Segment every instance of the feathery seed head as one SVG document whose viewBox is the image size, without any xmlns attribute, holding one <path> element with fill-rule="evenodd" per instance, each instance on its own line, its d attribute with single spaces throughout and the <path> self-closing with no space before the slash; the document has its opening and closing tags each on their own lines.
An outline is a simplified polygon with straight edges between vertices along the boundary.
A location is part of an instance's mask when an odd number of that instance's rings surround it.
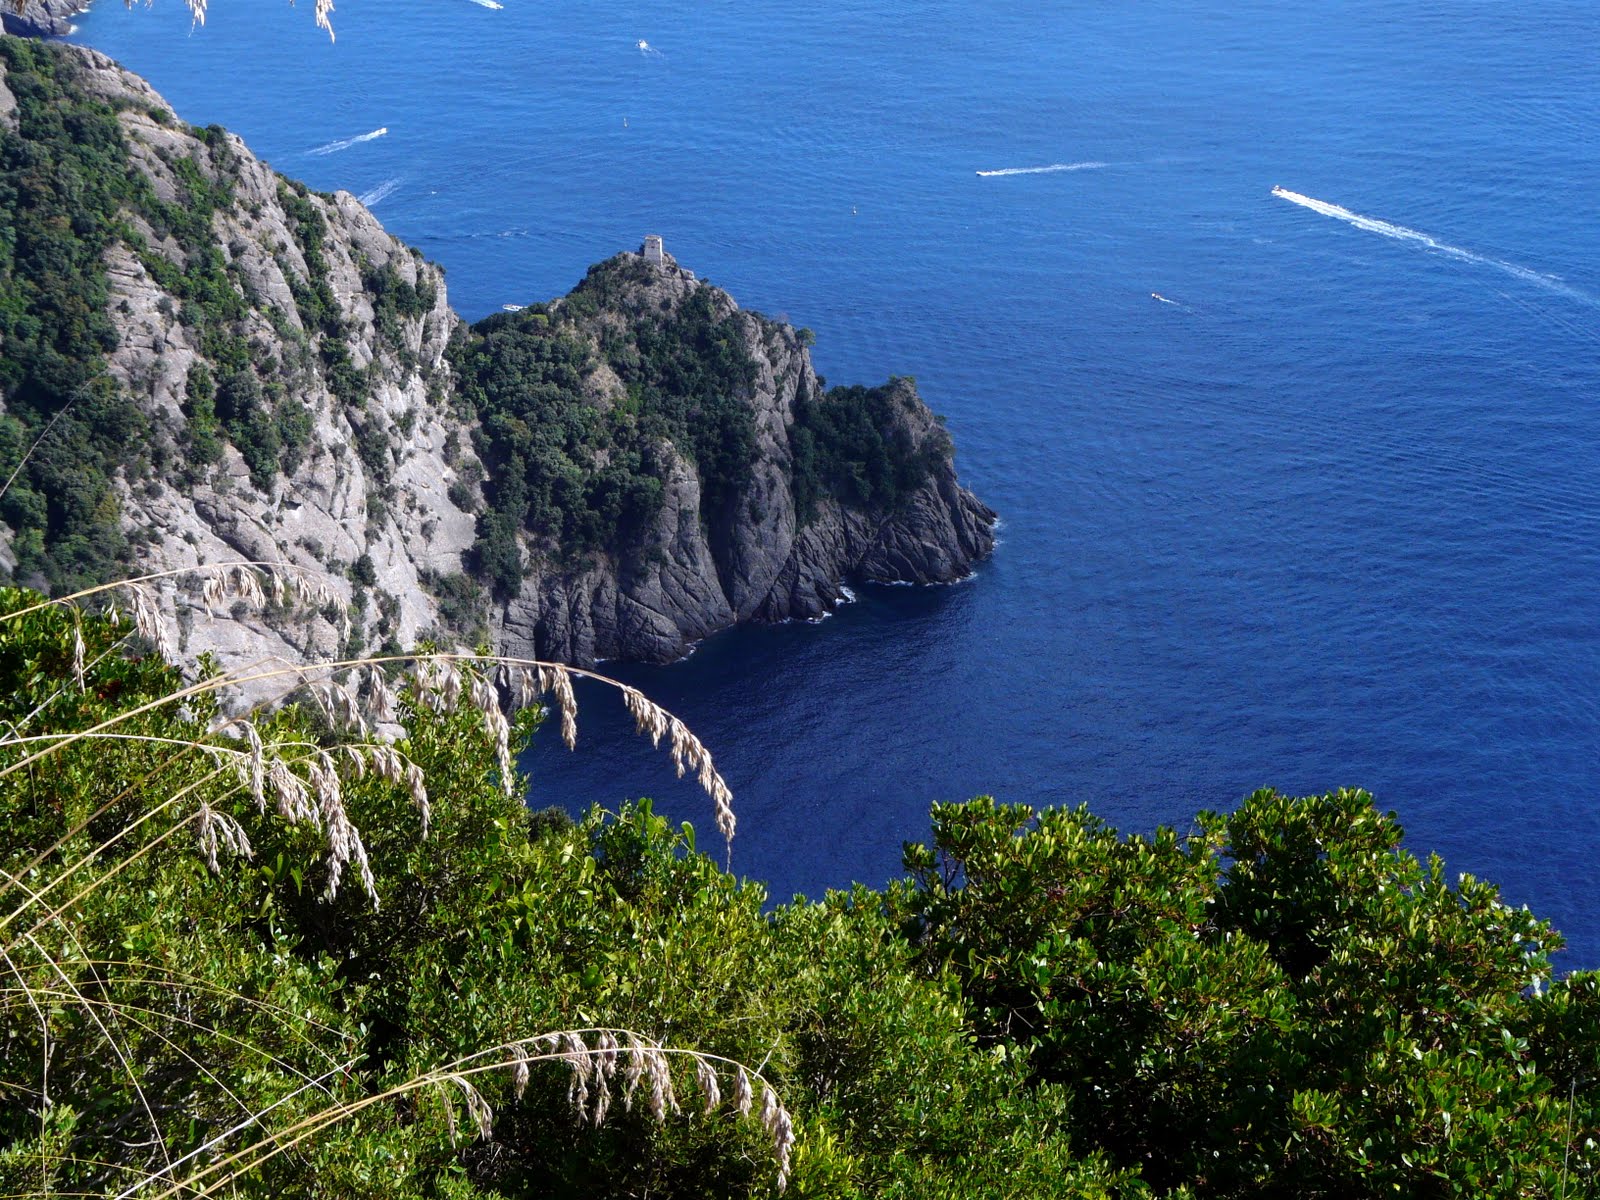
<svg viewBox="0 0 1600 1200">
<path fill-rule="evenodd" d="M 753 1094 L 749 1077 L 743 1065 L 736 1067 L 735 1074 L 733 1098 L 733 1107 L 740 1117 L 748 1116 L 751 1110 L 753 1102 Z"/>
<path fill-rule="evenodd" d="M 266 779 L 272 790 L 277 810 L 285 821 L 292 824 L 305 822 L 320 827 L 316 809 L 310 803 L 309 793 L 304 783 L 288 767 L 282 760 L 274 758 L 267 767 Z"/>
<path fill-rule="evenodd" d="M 569 751 L 575 749 L 577 734 L 576 715 L 577 707 L 569 673 L 564 668 L 557 666 L 554 670 L 553 687 L 561 714 L 562 726 L 562 738 Z"/>
<path fill-rule="evenodd" d="M 702 1094 L 704 1114 L 709 1116 L 721 1105 L 720 1083 L 716 1071 L 709 1061 L 702 1058 L 695 1058 L 696 1084 Z"/>
<path fill-rule="evenodd" d="M 458 1085 L 465 1099 L 469 1119 L 473 1124 L 480 1139 L 490 1140 L 493 1130 L 493 1109 L 476 1088 L 465 1077 L 453 1075 L 449 1078 Z"/>
<path fill-rule="evenodd" d="M 650 1092 L 648 1100 L 651 1114 L 658 1123 L 664 1123 L 668 1114 L 680 1112 L 674 1093 L 670 1071 L 666 1055 L 658 1047 L 652 1047 L 648 1055 Z"/>
<path fill-rule="evenodd" d="M 196 838 L 202 854 L 209 870 L 214 874 L 220 873 L 217 854 L 220 846 L 236 855 L 247 859 L 253 857 L 253 851 L 242 825 L 230 815 L 213 809 L 207 802 L 203 801 L 198 806 L 196 826 Z"/>
<path fill-rule="evenodd" d="M 521 1100 L 527 1088 L 530 1078 L 530 1070 L 526 1051 L 521 1043 L 515 1043 L 512 1048 L 515 1059 L 512 1069 L 512 1079 L 514 1099 Z"/>
<path fill-rule="evenodd" d="M 266 608 L 266 597 L 261 586 L 259 577 L 253 569 L 240 565 L 234 565 L 228 573 L 228 583 L 233 593 L 257 609 Z"/>
<path fill-rule="evenodd" d="M 487 677 L 477 676 L 472 679 L 470 694 L 472 702 L 482 715 L 486 732 L 494 742 L 496 757 L 503 789 L 508 798 L 515 797 L 515 778 L 510 751 L 510 727 L 501 704 L 498 691 Z"/>
<path fill-rule="evenodd" d="M 526 667 L 520 667 L 516 672 L 516 686 L 518 706 L 524 708 L 531 706 L 538 698 L 542 690 L 534 673 Z"/>
<path fill-rule="evenodd" d="M 75 613 L 72 646 L 72 670 L 77 687 L 80 692 L 86 691 L 85 670 L 86 648 L 82 632 L 81 619 Z"/>
<path fill-rule="evenodd" d="M 599 1070 L 608 1077 L 614 1074 L 620 1058 L 621 1045 L 611 1031 L 603 1031 L 597 1039 L 595 1059 Z"/>
<path fill-rule="evenodd" d="M 569 1088 L 569 1100 L 580 1119 L 587 1110 L 590 1093 L 589 1086 L 592 1064 L 587 1045 L 580 1036 L 570 1033 L 562 1034 L 562 1056 L 568 1063 L 572 1072 L 572 1079 Z"/>
<path fill-rule="evenodd" d="M 635 1035 L 629 1034 L 626 1047 L 626 1063 L 623 1068 L 624 1088 L 624 1105 L 628 1112 L 632 1110 L 634 1096 L 640 1085 L 649 1075 L 648 1045 Z"/>
<path fill-rule="evenodd" d="M 160 657 L 170 662 L 174 660 L 176 656 L 168 629 L 162 618 L 156 601 L 152 593 L 141 584 L 131 583 L 126 586 L 132 597 L 133 614 L 136 632 L 154 643 Z"/>
<path fill-rule="evenodd" d="M 661 738 L 668 728 L 668 720 L 664 711 L 646 697 L 638 689 L 625 685 L 622 690 L 625 706 L 635 720 L 636 732 L 650 736 L 655 747 L 659 747 Z"/>
<path fill-rule="evenodd" d="M 780 1103 L 767 1130 L 772 1140 L 774 1154 L 778 1161 L 777 1188 L 780 1193 L 786 1190 L 789 1174 L 792 1147 L 796 1140 L 790 1115 Z"/>
<path fill-rule="evenodd" d="M 264 751 L 259 733 L 248 717 L 239 721 L 240 729 L 248 749 L 247 755 L 240 759 L 242 775 L 259 812 L 265 812 L 265 786 Z"/>
<path fill-rule="evenodd" d="M 214 619 L 216 614 L 215 610 L 223 605 L 224 581 L 215 575 L 208 575 L 203 579 L 201 587 L 201 603 L 209 619 Z"/>
<path fill-rule="evenodd" d="M 594 1093 L 590 1114 L 591 1123 L 597 1128 L 602 1125 L 609 1111 L 612 1098 L 612 1091 L 608 1077 L 603 1071 L 594 1071 L 591 1077 Z"/>
<path fill-rule="evenodd" d="M 330 900 L 336 897 L 345 867 L 353 861 L 364 889 L 376 908 L 378 904 L 375 882 L 365 846 L 359 831 L 349 819 L 343 803 L 339 774 L 333 758 L 325 752 L 319 752 L 309 764 L 308 773 L 317 801 L 326 838 L 328 854 L 328 880 L 325 893 Z"/>
<path fill-rule="evenodd" d="M 396 698 L 382 670 L 375 665 L 369 667 L 366 672 L 367 690 L 371 715 L 374 721 L 383 724 L 393 723 L 396 719 Z"/>
</svg>

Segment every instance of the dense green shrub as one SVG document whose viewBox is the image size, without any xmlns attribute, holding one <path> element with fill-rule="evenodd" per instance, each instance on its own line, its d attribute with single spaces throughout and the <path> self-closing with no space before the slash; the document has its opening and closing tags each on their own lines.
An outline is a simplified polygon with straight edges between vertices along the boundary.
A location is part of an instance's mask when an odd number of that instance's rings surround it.
<svg viewBox="0 0 1600 1200">
<path fill-rule="evenodd" d="M 934 808 L 934 845 L 907 851 L 915 885 L 895 892 L 893 904 L 929 978 L 955 971 L 979 1035 L 989 1044 L 1026 1046 L 1033 1078 L 1072 1087 L 1074 1135 L 1163 1190 L 1181 1185 L 1205 1196 L 1589 1195 L 1597 1185 L 1600 1090 L 1594 976 L 1578 976 L 1546 992 L 1550 952 L 1562 944 L 1547 924 L 1501 903 L 1494 887 L 1466 877 L 1450 886 L 1437 858 L 1424 865 L 1400 848 L 1401 828 L 1359 791 L 1293 800 L 1269 791 L 1253 794 L 1231 818 L 1202 813 L 1193 834 L 1122 838 L 1083 809 L 1043 811 L 985 801 Z"/>
<path fill-rule="evenodd" d="M 910 380 L 891 379 L 886 385 L 870 388 L 860 386 L 838 387 L 798 398 L 790 437 L 794 464 L 792 488 L 802 521 L 809 521 L 819 500 L 832 497 L 849 507 L 866 507 L 891 510 L 924 483 L 935 466 L 949 459 L 953 447 L 941 428 L 917 446 L 909 442 L 903 410 L 917 402 Z"/>
<path fill-rule="evenodd" d="M 502 789 L 492 740 L 472 705 L 402 704 L 410 735 L 396 747 L 422 770 L 434 802 L 428 831 L 404 787 L 344 769 L 338 806 L 363 836 L 382 911 L 362 892 L 354 859 L 332 900 L 326 834 L 254 804 L 241 740 L 207 732 L 217 712 L 205 695 L 161 705 L 181 680 L 155 659 L 116 652 L 123 629 L 54 608 L 18 616 L 30 595 L 0 590 L 0 924 L 8 980 L 0 996 L 0 1192 L 109 1192 L 276 1103 L 242 1145 L 310 1118 L 331 1100 L 371 1105 L 237 1182 L 241 1196 L 770 1196 L 775 1165 L 758 1129 L 696 1107 L 684 1076 L 681 1113 L 661 1123 L 617 1105 L 599 1128 L 574 1124 L 565 1070 L 536 1066 L 520 1100 L 509 1069 L 473 1077 L 497 1115 L 487 1137 L 450 1122 L 460 1093 L 404 1089 L 430 1067 L 516 1038 L 575 1026 L 632 1028 L 670 1044 L 762 1066 L 796 1117 L 792 1197 L 1413 1196 L 1574 1197 L 1598 1194 L 1600 975 L 1578 974 L 1545 987 L 1555 934 L 1486 886 L 1405 854 L 1396 824 L 1356 791 L 1297 800 L 1262 791 L 1230 817 L 1202 813 L 1191 833 L 1124 838 L 1083 809 L 1039 811 L 985 801 L 935 807 L 932 845 L 907 849 L 908 879 L 767 910 L 761 887 L 734 879 L 645 802 L 573 820 L 528 812 Z M 316 708 L 255 718 L 264 745 L 294 773 L 352 755 Z M 238 821 L 254 851 L 206 870 L 201 813 Z M 98 726 L 115 740 L 51 741 Z"/>
<path fill-rule="evenodd" d="M 1099 1159 L 1076 1157 L 1060 1132 L 1068 1100 L 1061 1088 L 1025 1088 L 1025 1060 L 977 1048 L 952 990 L 907 968 L 910 951 L 870 892 L 765 913 L 762 888 L 735 880 L 643 802 L 574 823 L 530 818 L 501 788 L 491 740 L 472 706 L 402 705 L 410 735 L 395 748 L 424 771 L 433 811 L 427 830 L 405 788 L 345 769 L 337 806 L 362 834 L 382 908 L 374 913 L 353 860 L 332 900 L 325 834 L 253 803 L 240 740 L 206 733 L 216 709 L 203 695 L 178 708 L 157 703 L 181 681 L 158 661 L 115 653 L 119 629 L 57 609 L 15 616 L 33 597 L 0 590 L 0 720 L 58 736 L 112 722 L 117 740 L 80 740 L 48 752 L 48 769 L 16 769 L 40 744 L 0 738 L 0 887 L 19 924 L 0 930 L 11 971 L 0 1007 L 0 1189 L 7 1194 L 110 1190 L 182 1156 L 271 1103 L 279 1106 L 229 1144 L 250 1144 L 338 1102 L 377 1096 L 439 1062 L 544 1031 L 609 1025 L 758 1066 L 779 1087 L 799 1126 L 791 1197 L 1108 1195 L 1124 1177 Z M 459 1091 L 397 1092 L 237 1182 L 241 1196 L 771 1196 L 775 1162 L 761 1130 L 724 1112 L 702 1113 L 688 1077 L 680 1078 L 682 1112 L 662 1123 L 618 1101 L 598 1128 L 575 1124 L 564 1067 L 536 1066 L 520 1101 L 509 1068 L 472 1079 L 497 1113 L 488 1137 L 450 1125 Z M 255 722 L 267 752 L 305 780 L 306 763 L 346 761 L 324 719 L 293 708 Z M 213 873 L 196 841 L 201 811 L 240 822 L 254 850 L 248 861 L 221 851 Z M 72 901 L 51 917 L 8 882 L 26 872 L 30 891 Z M 82 631 L 85 673 L 79 690 L 74 642 Z"/>
</svg>

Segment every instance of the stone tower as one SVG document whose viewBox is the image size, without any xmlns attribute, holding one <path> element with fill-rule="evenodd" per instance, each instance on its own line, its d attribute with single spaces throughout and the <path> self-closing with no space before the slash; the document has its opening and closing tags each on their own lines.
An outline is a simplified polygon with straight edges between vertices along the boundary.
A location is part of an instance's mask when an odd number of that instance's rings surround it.
<svg viewBox="0 0 1600 1200">
<path fill-rule="evenodd" d="M 659 266 L 664 264 L 664 250 L 662 238 L 658 235 L 646 235 L 641 252 L 646 261 Z"/>
</svg>

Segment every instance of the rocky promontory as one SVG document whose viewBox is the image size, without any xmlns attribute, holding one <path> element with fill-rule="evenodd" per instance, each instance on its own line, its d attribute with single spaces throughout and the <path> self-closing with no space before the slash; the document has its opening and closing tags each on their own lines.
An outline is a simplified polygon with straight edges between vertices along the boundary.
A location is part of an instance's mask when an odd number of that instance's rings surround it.
<svg viewBox="0 0 1600 1200">
<path fill-rule="evenodd" d="M 22 467 L 0 503 L 0 565 L 18 580 L 61 591 L 102 579 L 238 560 L 287 562 L 335 603 L 213 613 L 179 580 L 160 599 L 182 650 L 215 652 L 226 665 L 263 657 L 318 658 L 415 642 L 491 640 L 508 651 L 587 663 L 597 658 L 676 659 L 699 637 L 740 622 L 819 617 L 840 600 L 846 580 L 953 582 L 991 551 L 993 514 L 956 483 L 949 437 L 906 378 L 873 388 L 826 388 L 809 361 L 809 334 L 746 311 L 653 246 L 601 262 L 568 296 L 467 326 L 449 307 L 441 272 L 394 238 L 348 193 L 319 194 L 276 174 L 226 130 L 187 126 L 144 81 L 86 48 L 0 38 L 0 223 L 14 232 L 0 251 L 0 468 Z"/>
<path fill-rule="evenodd" d="M 19 7 L 10 0 L 0 0 L 0 28 L 4 33 L 27 37 L 58 37 L 67 35 L 73 28 L 73 18 L 86 10 L 88 0 L 27 0 Z"/>
<path fill-rule="evenodd" d="M 467 353 L 458 355 L 458 387 L 477 404 L 483 424 L 478 446 L 491 475 L 485 498 L 491 521 L 510 492 L 519 497 L 579 480 L 567 505 L 587 517 L 614 510 L 614 523 L 593 532 L 555 497 L 542 506 L 517 499 L 519 569 L 498 591 L 494 622 L 507 649 L 580 662 L 604 656 L 669 662 L 701 636 L 739 622 L 819 618 L 842 600 L 844 580 L 932 583 L 960 580 L 991 550 L 994 514 L 956 483 L 948 435 L 905 378 L 874 389 L 825 388 L 810 361 L 807 334 L 738 308 L 732 298 L 681 268 L 671 256 L 627 253 L 602 263 L 565 299 L 480 323 Z M 537 430 L 579 422 L 591 432 L 591 450 L 540 456 L 537 437 L 498 436 L 513 412 Z M 507 380 L 507 363 L 559 363 L 580 403 L 529 406 L 526 396 L 547 386 L 548 371 Z"/>
</svg>

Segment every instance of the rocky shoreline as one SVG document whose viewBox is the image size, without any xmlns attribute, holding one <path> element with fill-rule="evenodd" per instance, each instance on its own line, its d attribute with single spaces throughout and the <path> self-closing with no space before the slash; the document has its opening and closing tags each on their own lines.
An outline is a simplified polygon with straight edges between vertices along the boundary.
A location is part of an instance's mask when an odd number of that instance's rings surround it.
<svg viewBox="0 0 1600 1200">
<path fill-rule="evenodd" d="M 131 215 L 132 242 L 112 240 L 102 255 L 113 347 L 104 357 L 107 374 L 137 407 L 148 438 L 113 480 L 121 527 L 139 571 L 168 571 L 241 560 L 286 562 L 335 605 L 212 613 L 194 589 L 168 585 L 160 599 L 175 644 L 186 657 L 210 651 L 227 667 L 266 658 L 306 661 L 433 640 L 469 644 L 485 637 L 502 652 L 589 664 L 600 658 L 672 662 L 709 633 L 741 623 L 819 618 L 840 602 L 847 581 L 949 583 L 965 577 L 992 549 L 995 514 L 957 483 L 948 436 L 907 379 L 875 390 L 876 443 L 919 471 L 889 503 L 802 489 L 803 420 L 834 404 L 816 376 L 802 332 L 749 312 L 660 252 L 618 255 L 590 272 L 607 280 L 603 303 L 584 287 L 525 315 L 528 322 L 556 322 L 587 359 L 575 396 L 598 423 L 637 401 L 638 385 L 615 348 L 652 335 L 689 308 L 705 314 L 747 373 L 732 399 L 750 433 L 739 481 L 712 505 L 693 452 L 663 435 L 646 446 L 655 505 L 641 528 L 579 554 L 519 524 L 503 573 L 512 589 L 485 586 L 482 537 L 505 464 L 483 459 L 484 431 L 451 363 L 452 344 L 476 336 L 449 306 L 442 272 L 388 233 L 351 194 L 320 195 L 275 174 L 234 135 L 184 125 L 146 82 L 88 48 L 48 44 L 70 89 L 111 106 L 131 164 L 149 184 L 154 204 L 194 209 L 198 187 L 210 207 L 197 244 L 186 244 L 157 217 Z M 210 464 L 195 467 L 196 420 L 210 421 L 211 390 L 220 416 L 244 403 L 295 440 L 268 458 L 236 439 L 240 424 L 216 430 Z M 223 325 L 197 313 L 192 286 L 173 279 L 203 261 L 216 262 L 235 295 Z M 0 73 L 0 126 L 15 136 L 26 127 Z M 0 564 L 25 583 L 11 532 L 0 525 Z M 600 471 L 614 453 L 603 440 L 585 451 Z M 218 344 L 250 348 L 219 360 Z"/>
<path fill-rule="evenodd" d="M 71 33 L 74 27 L 73 18 L 87 10 L 88 0 L 27 0 L 20 12 L 15 10 L 10 0 L 5 0 L 0 6 L 0 27 L 4 33 L 27 37 L 61 37 Z"/>
</svg>

